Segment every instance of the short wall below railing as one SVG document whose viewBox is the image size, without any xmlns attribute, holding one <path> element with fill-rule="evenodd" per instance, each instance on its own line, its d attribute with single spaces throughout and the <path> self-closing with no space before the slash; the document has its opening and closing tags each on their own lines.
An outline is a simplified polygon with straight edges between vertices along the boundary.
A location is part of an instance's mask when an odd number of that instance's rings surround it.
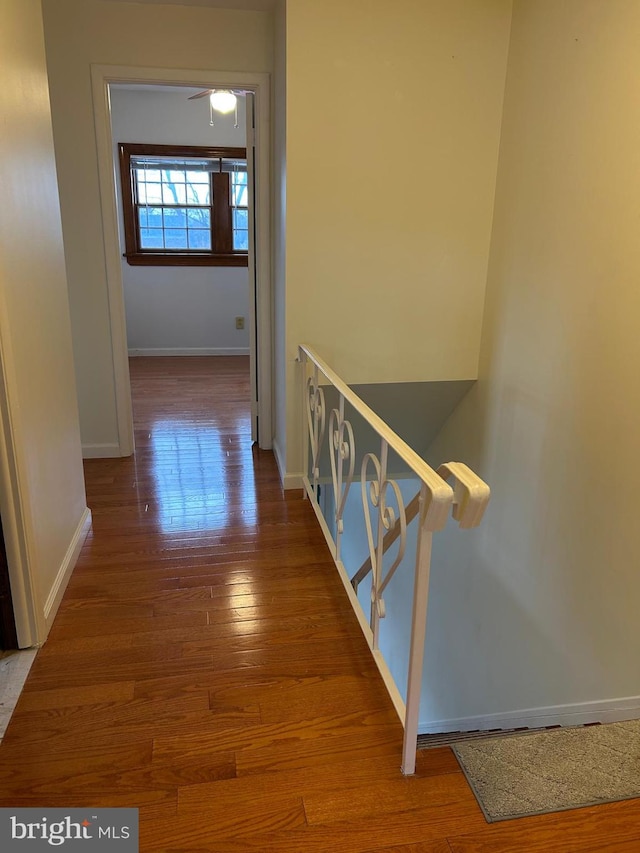
<svg viewBox="0 0 640 853">
<path fill-rule="evenodd" d="M 462 462 L 447 462 L 435 470 L 385 424 L 311 348 L 301 344 L 298 357 L 303 398 L 302 427 L 305 433 L 304 489 L 316 513 L 346 591 L 404 728 L 401 769 L 406 776 L 415 773 L 419 707 L 423 666 L 433 533 L 443 529 L 450 514 L 462 529 L 479 526 L 490 497 L 489 487 Z M 403 670 L 407 673 L 406 685 L 398 685 L 380 648 L 380 630 L 386 615 L 385 594 L 397 573 L 413 571 L 413 593 L 409 651 Z M 346 566 L 342 556 L 349 536 L 367 545 L 357 566 Z M 370 587 L 369 613 L 362 607 L 357 592 L 366 582 Z M 357 511 L 355 482 L 359 479 L 361 513 Z"/>
</svg>

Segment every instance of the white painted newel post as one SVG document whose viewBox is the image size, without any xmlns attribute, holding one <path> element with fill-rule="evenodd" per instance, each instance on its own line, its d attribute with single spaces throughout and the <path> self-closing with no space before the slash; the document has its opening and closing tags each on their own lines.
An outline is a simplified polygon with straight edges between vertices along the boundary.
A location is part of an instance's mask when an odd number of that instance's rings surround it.
<svg viewBox="0 0 640 853">
<path fill-rule="evenodd" d="M 410 647 L 403 748 L 401 769 L 404 775 L 411 775 L 415 773 L 419 710 L 426 632 L 432 541 L 433 534 L 426 524 L 427 489 L 423 482 L 421 487 L 420 498 L 419 525 L 414 584 L 411 638 Z"/>
</svg>

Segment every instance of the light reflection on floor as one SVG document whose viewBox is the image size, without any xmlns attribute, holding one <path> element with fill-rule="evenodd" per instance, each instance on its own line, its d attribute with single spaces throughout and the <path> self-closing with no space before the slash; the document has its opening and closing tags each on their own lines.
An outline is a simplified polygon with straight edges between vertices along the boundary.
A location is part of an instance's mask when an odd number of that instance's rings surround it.
<svg viewBox="0 0 640 853">
<path fill-rule="evenodd" d="M 243 420 L 232 430 L 227 424 L 224 430 L 213 424 L 198 424 L 190 420 L 172 419 L 155 421 L 151 428 L 151 471 L 155 479 L 157 504 L 154 508 L 160 532 L 220 530 L 228 526 L 233 518 L 233 524 L 252 525 L 256 523 L 258 513 L 250 435 Z"/>
</svg>

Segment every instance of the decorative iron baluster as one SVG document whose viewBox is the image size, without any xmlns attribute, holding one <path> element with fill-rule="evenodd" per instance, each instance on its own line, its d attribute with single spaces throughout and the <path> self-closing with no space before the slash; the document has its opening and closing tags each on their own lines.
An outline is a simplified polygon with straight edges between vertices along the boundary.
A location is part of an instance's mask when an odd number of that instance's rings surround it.
<svg viewBox="0 0 640 853">
<path fill-rule="evenodd" d="M 379 622 L 386 614 L 383 592 L 403 559 L 406 547 L 406 512 L 402 495 L 396 481 L 387 479 L 388 444 L 383 440 L 381 450 L 381 461 L 372 453 L 367 453 L 363 460 L 361 472 L 361 482 L 363 505 L 372 570 L 371 593 L 371 627 L 373 635 L 373 649 L 378 649 L 379 631 Z M 399 523 L 399 545 L 395 560 L 384 577 L 385 534 L 396 526 L 396 518 Z M 371 507 L 377 509 L 377 535 L 374 543 Z M 370 462 L 374 466 L 375 478 L 370 480 L 366 474 Z M 389 504 L 387 496 L 390 490 L 393 494 L 397 507 L 397 511 Z"/>
<path fill-rule="evenodd" d="M 355 592 L 357 593 L 359 585 L 367 576 L 371 570 L 371 559 L 369 555 L 365 560 L 358 570 L 351 579 L 351 584 Z M 384 553 L 396 541 L 401 532 L 401 519 L 396 519 L 394 526 L 385 534 L 383 547 Z M 419 509 L 419 503 L 420 493 L 419 491 L 406 507 L 405 511 L 406 521 L 407 525 L 411 523 L 418 513 Z"/>
<path fill-rule="evenodd" d="M 318 499 L 319 459 L 326 424 L 324 392 L 318 381 L 318 370 L 315 366 L 313 377 L 308 378 L 306 387 L 307 391 L 307 418 L 311 451 L 312 471 L 313 480 L 312 485 L 316 500 Z"/>
<path fill-rule="evenodd" d="M 331 411 L 329 423 L 330 456 L 334 496 L 336 531 L 335 535 L 336 553 L 336 561 L 340 560 L 340 550 L 342 534 L 344 529 L 343 515 L 348 495 L 353 479 L 355 464 L 355 441 L 352 427 L 350 422 L 344 418 L 344 399 L 341 395 L 339 408 Z M 344 473 L 345 463 L 349 463 L 345 482 Z"/>
</svg>

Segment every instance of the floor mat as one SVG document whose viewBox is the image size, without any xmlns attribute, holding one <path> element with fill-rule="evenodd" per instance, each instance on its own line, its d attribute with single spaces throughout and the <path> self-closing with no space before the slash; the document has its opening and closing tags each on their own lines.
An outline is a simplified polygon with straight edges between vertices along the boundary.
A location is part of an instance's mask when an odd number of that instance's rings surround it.
<svg viewBox="0 0 640 853">
<path fill-rule="evenodd" d="M 452 748 L 471 786 L 487 820 L 491 822 L 530 815 L 564 810 L 618 800 L 640 797 L 640 720 L 488 738 L 454 744 Z"/>
</svg>

